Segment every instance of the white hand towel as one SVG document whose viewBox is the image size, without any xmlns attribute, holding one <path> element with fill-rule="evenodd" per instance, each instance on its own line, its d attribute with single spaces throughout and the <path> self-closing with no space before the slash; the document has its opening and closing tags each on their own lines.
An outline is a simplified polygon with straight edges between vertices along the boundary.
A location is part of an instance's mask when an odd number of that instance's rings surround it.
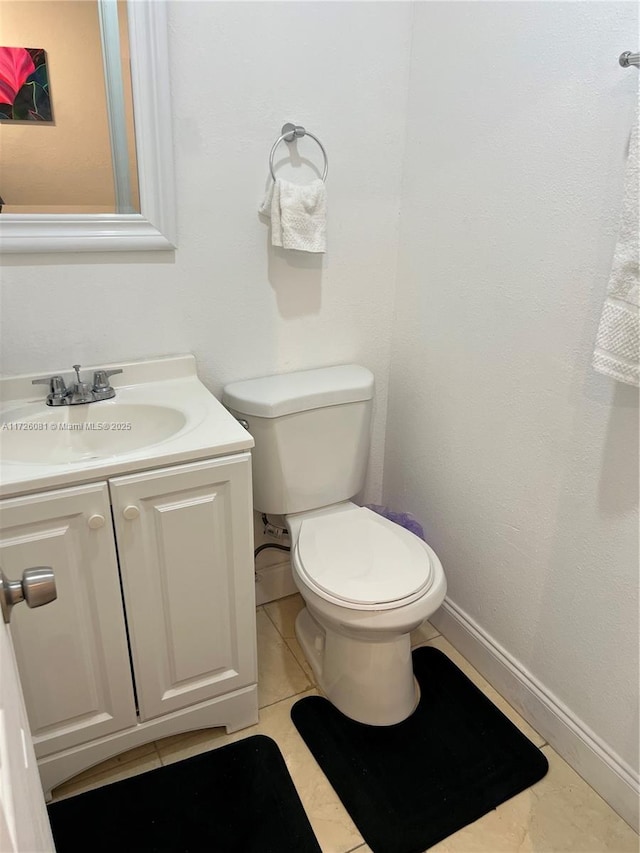
<svg viewBox="0 0 640 853">
<path fill-rule="evenodd" d="M 271 217 L 272 233 L 272 245 L 284 248 L 315 253 L 324 253 L 326 249 L 326 188 L 324 182 L 318 179 L 304 186 L 278 179 L 271 183 L 260 208 L 260 213 Z"/>
<path fill-rule="evenodd" d="M 640 382 L 640 331 L 639 232 L 638 182 L 639 178 L 638 149 L 638 120 L 637 116 L 632 132 L 630 141 L 620 228 L 605 302 L 599 326 L 592 364 L 596 370 L 619 381 L 638 386 Z"/>
</svg>

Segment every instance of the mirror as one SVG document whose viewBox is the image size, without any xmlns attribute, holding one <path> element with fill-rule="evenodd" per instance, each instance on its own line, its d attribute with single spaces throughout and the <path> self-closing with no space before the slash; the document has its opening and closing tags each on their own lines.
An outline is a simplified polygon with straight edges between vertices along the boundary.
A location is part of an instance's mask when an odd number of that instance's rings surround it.
<svg viewBox="0 0 640 853">
<path fill-rule="evenodd" d="M 139 203 L 126 0 L 3 0 L 0 27 L 0 191 L 4 214 L 41 213 L 140 213 Z M 46 47 L 22 47 L 26 44 Z"/>
<path fill-rule="evenodd" d="M 166 4 L 157 0 L 131 0 L 126 5 L 126 21 L 118 23 L 117 6 L 125 7 L 121 0 L 93 0 L 94 23 L 97 3 L 103 47 L 104 82 L 100 81 L 100 90 L 106 92 L 108 121 L 102 122 L 109 136 L 104 145 L 108 155 L 102 157 L 102 171 L 108 173 L 110 199 L 101 198 L 108 204 L 92 207 L 76 204 L 76 209 L 60 204 L 56 207 L 25 208 L 33 212 L 16 213 L 19 208 L 8 206 L 0 215 L 0 250 L 6 252 L 105 251 L 172 249 L 175 245 L 173 166 L 171 128 L 167 121 L 169 96 Z M 22 121 L 21 134 L 48 131 L 46 123 L 34 128 L 34 122 Z M 129 88 L 132 94 L 133 120 L 126 121 Z M 56 89 L 52 84 L 51 99 L 54 120 L 56 116 Z M 68 101 L 81 89 L 72 85 L 71 93 L 63 92 Z M 126 61 L 126 28 L 131 62 Z M 36 144 L 46 146 L 46 137 L 41 133 Z M 83 183 L 96 183 L 93 173 L 101 170 L 92 168 L 91 180 Z M 120 40 L 124 48 L 125 62 L 120 55 Z M 69 186 L 74 185 L 74 173 L 70 172 Z M 37 46 L 47 49 L 46 43 Z"/>
</svg>

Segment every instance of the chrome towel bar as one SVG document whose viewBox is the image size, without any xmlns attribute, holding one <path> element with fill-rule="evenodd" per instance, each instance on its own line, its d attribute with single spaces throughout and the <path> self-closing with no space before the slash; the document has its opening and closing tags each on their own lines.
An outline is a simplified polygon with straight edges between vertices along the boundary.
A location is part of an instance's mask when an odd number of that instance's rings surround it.
<svg viewBox="0 0 640 853">
<path fill-rule="evenodd" d="M 271 175 L 274 181 L 276 180 L 274 169 L 273 160 L 277 146 L 284 140 L 288 143 L 292 142 L 297 138 L 307 136 L 313 139 L 317 143 L 321 150 L 324 158 L 324 168 L 322 176 L 323 183 L 326 179 L 328 171 L 328 159 L 326 151 L 324 147 L 318 138 L 303 127 L 289 123 L 285 123 L 282 128 L 280 135 L 272 147 L 269 157 L 269 167 Z"/>
</svg>

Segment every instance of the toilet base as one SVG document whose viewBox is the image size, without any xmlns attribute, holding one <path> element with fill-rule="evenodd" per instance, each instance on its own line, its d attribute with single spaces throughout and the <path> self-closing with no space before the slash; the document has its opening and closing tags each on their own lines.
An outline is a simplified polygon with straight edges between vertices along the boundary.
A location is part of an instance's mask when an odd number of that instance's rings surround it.
<svg viewBox="0 0 640 853">
<path fill-rule="evenodd" d="M 383 634 L 379 640 L 355 638 L 352 633 L 348 636 L 329 626 L 324 626 L 306 606 L 298 615 L 295 628 L 297 637 L 322 692 L 340 711 L 353 720 L 371 725 L 383 726 L 396 724 L 409 717 L 418 703 L 418 690 L 413 673 L 410 640 L 410 634 Z"/>
</svg>

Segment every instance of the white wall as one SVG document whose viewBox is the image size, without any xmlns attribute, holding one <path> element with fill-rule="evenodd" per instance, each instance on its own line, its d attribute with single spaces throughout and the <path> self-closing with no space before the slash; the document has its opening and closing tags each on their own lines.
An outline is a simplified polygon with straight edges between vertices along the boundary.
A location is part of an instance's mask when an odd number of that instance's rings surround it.
<svg viewBox="0 0 640 853">
<path fill-rule="evenodd" d="M 618 68 L 617 57 L 638 36 L 638 6 L 626 3 L 433 3 L 417 4 L 414 24 L 397 295 L 385 460 L 384 499 L 386 504 L 414 512 L 424 523 L 429 540 L 442 559 L 449 585 L 448 597 L 603 741 L 608 751 L 638 771 L 638 391 L 592 372 L 590 360 L 615 240 L 626 150 L 639 74 Z"/>
<path fill-rule="evenodd" d="M 215 393 L 229 380 L 356 360 L 374 370 L 378 384 L 376 420 L 368 497 L 379 498 L 398 228 L 400 178 L 408 73 L 411 9 L 403 3 L 272 3 L 175 2 L 170 8 L 170 42 L 173 128 L 176 156 L 179 247 L 175 254 L 31 257 L 7 260 L 2 275 L 2 371 L 7 374 L 182 351 L 195 352 L 203 379 Z M 328 251 L 324 257 L 273 250 L 268 243 L 268 229 L 256 212 L 265 190 L 269 150 L 286 121 L 304 124 L 323 141 L 330 157 Z M 321 164 L 320 152 L 311 140 L 300 140 L 297 150 L 315 164 Z M 297 181 L 315 174 L 303 165 L 295 171 Z M 285 142 L 278 150 L 280 161 L 288 156 Z"/>
</svg>

